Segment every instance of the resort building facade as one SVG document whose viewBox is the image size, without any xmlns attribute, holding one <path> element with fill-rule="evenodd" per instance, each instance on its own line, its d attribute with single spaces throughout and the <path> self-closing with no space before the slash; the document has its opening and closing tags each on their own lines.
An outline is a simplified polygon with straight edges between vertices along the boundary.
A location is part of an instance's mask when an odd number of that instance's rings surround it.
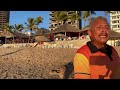
<svg viewBox="0 0 120 90">
<path fill-rule="evenodd" d="M 8 22 L 9 22 L 10 11 L 0 11 L 0 27 L 4 28 L 4 25 Z M 0 30 L 3 31 L 3 29 Z"/>
<path fill-rule="evenodd" d="M 50 15 L 49 13 L 50 17 L 50 21 L 49 25 L 50 23 L 49 30 L 51 31 L 57 28 L 57 22 L 54 18 L 54 13 L 57 11 L 50 11 Z M 72 22 L 69 20 L 67 20 L 67 23 L 73 25 L 71 26 L 75 27 L 79 29 L 81 29 L 81 22 L 82 24 L 81 20 L 75 20 L 74 23 L 70 23 Z M 68 13 L 66 14 L 69 14 L 67 15 L 72 14 L 70 13 L 74 11 L 67 11 Z M 80 11 L 76 11 L 76 13 L 79 13 L 77 14 L 81 15 L 81 12 Z M 63 25 L 63 23 L 61 22 L 59 22 L 59 25 Z"/>
<path fill-rule="evenodd" d="M 110 21 L 111 29 L 117 32 L 120 32 L 120 11 L 110 11 L 113 13 L 110 13 Z"/>
</svg>

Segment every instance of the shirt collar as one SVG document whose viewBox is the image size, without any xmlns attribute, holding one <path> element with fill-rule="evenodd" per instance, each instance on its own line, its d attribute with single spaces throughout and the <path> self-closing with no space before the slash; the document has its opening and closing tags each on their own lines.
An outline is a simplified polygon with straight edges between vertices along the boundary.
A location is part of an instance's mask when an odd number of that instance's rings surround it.
<svg viewBox="0 0 120 90">
<path fill-rule="evenodd" d="M 87 41 L 87 46 L 88 46 L 91 52 L 91 53 L 95 53 L 99 51 L 96 46 L 91 43 L 91 41 L 89 41 L 88 43 Z"/>
<path fill-rule="evenodd" d="M 110 59 L 111 60 L 112 60 L 112 56 L 111 58 L 112 52 L 112 47 L 106 44 L 106 48 L 101 50 L 102 49 L 98 49 L 95 45 L 94 46 L 91 42 L 92 41 L 87 42 L 87 46 L 88 46 L 91 52 L 91 53 L 95 53 L 99 51 L 106 54 Z"/>
</svg>

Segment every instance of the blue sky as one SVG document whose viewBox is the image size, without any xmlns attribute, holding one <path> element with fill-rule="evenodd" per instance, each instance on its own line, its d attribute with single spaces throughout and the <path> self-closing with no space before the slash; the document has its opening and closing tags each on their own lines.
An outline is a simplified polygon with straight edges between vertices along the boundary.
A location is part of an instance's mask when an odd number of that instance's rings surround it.
<svg viewBox="0 0 120 90">
<path fill-rule="evenodd" d="M 34 18 L 38 17 L 36 16 L 41 16 L 43 19 L 43 24 L 42 22 L 39 26 L 39 28 L 43 27 L 44 28 L 49 29 L 49 25 L 50 21 L 49 19 L 50 15 L 49 17 L 49 11 L 10 11 L 10 25 L 19 24 L 23 24 L 25 26 L 24 22 L 27 22 L 27 19 L 31 17 Z M 95 17 L 98 16 L 105 16 L 104 11 L 95 11 L 96 13 L 96 15 L 94 15 Z M 110 20 L 109 15 L 107 15 L 107 18 L 109 22 Z M 82 20 L 82 28 L 84 24 Z M 86 23 L 87 25 L 87 22 Z"/>
</svg>

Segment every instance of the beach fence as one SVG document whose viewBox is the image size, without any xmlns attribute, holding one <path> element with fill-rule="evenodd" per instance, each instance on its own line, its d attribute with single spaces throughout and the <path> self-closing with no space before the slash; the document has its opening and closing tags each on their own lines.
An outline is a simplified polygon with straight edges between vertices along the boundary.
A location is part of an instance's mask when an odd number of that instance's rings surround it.
<svg viewBox="0 0 120 90">
<path fill-rule="evenodd" d="M 38 48 L 79 48 L 84 45 L 90 40 L 86 39 L 78 40 L 80 39 L 77 40 L 63 41 L 47 42 L 43 43 L 43 44 L 35 46 Z M 27 47 L 33 47 L 38 43 L 36 42 L 34 43 L 21 43 L 7 44 L 0 45 L 0 48 L 14 48 Z"/>
<path fill-rule="evenodd" d="M 32 47 L 33 43 L 17 43 L 13 44 L 6 44 L 0 45 L 0 48 L 14 48 L 27 47 Z"/>
</svg>

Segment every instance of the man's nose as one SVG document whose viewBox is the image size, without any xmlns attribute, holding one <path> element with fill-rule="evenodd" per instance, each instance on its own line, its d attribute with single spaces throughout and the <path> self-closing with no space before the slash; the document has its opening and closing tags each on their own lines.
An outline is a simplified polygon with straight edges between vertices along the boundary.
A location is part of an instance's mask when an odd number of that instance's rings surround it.
<svg viewBox="0 0 120 90">
<path fill-rule="evenodd" d="M 106 31 L 106 27 L 102 27 L 101 29 L 102 31 Z"/>
</svg>

